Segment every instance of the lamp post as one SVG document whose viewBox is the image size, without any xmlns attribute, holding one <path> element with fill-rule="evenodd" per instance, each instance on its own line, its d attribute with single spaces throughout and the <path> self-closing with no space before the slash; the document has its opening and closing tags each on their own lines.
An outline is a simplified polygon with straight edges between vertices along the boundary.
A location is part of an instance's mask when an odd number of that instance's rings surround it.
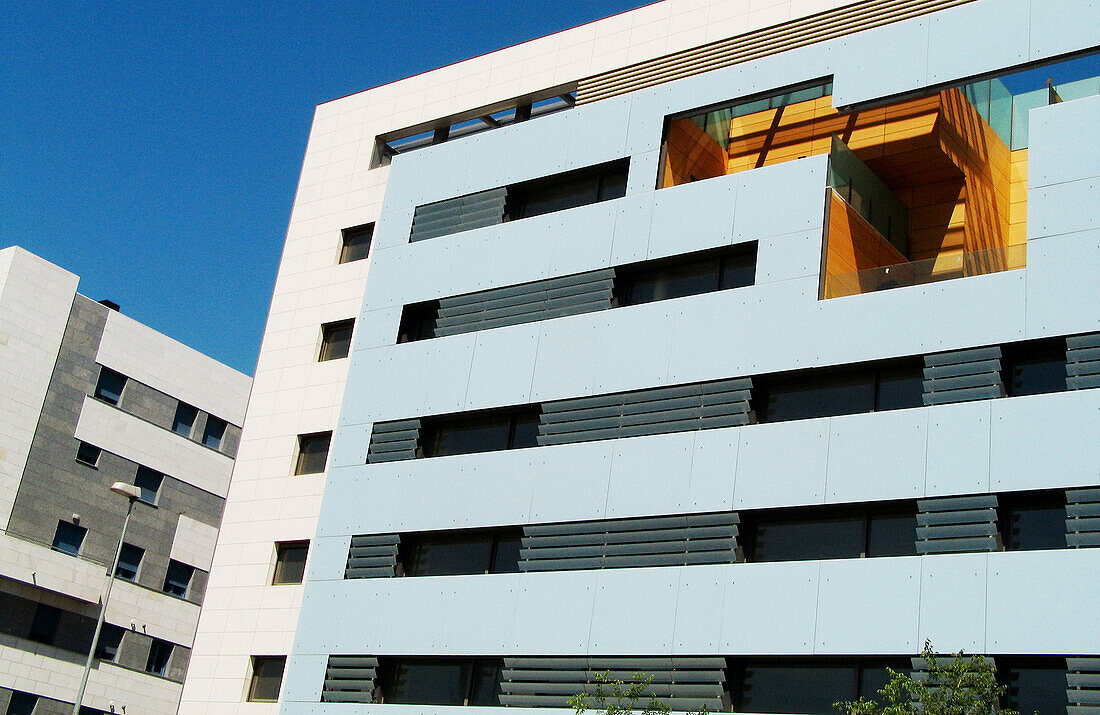
<svg viewBox="0 0 1100 715">
<path fill-rule="evenodd" d="M 92 640 L 87 656 L 83 673 L 72 711 L 72 715 L 79 715 L 86 687 L 90 674 L 98 642 L 105 616 L 108 601 L 115 578 L 115 573 L 134 503 L 141 495 L 141 491 L 137 486 L 123 482 L 115 482 L 110 487 L 111 491 L 128 499 L 128 505 L 119 540 L 110 569 L 107 573 L 107 581 Z"/>
</svg>

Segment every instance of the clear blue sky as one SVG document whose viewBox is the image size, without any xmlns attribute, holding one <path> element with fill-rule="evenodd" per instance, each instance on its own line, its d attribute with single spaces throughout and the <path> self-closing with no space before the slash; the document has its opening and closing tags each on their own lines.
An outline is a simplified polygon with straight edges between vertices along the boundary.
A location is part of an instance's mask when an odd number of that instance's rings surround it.
<svg viewBox="0 0 1100 715">
<path fill-rule="evenodd" d="M 0 247 L 17 244 L 81 276 L 80 292 L 94 299 L 109 298 L 121 304 L 123 312 L 250 375 L 253 371 L 315 104 L 645 4 L 645 0 L 508 0 L 397 2 L 391 0 L 220 2 L 119 2 L 115 0 L 10 0 L 0 4 Z"/>
</svg>

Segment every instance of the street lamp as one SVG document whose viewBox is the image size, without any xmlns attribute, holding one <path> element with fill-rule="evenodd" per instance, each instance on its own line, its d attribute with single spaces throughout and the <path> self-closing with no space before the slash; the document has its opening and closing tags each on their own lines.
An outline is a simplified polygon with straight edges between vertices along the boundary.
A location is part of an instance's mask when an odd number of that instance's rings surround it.
<svg viewBox="0 0 1100 715">
<path fill-rule="evenodd" d="M 141 497 L 141 491 L 137 486 L 123 482 L 115 482 L 110 487 L 111 491 L 128 499 L 128 505 L 119 540 L 111 566 L 107 574 L 107 581 L 104 593 L 101 600 L 101 606 L 89 651 L 86 660 L 83 674 L 73 707 L 72 715 L 79 715 L 86 687 L 90 674 L 98 641 L 101 631 L 109 598 L 128 525 L 135 501 Z"/>
</svg>

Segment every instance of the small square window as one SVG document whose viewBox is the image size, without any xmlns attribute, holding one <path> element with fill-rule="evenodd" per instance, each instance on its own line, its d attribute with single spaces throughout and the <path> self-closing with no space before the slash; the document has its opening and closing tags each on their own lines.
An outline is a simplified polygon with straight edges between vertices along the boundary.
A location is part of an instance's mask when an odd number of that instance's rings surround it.
<svg viewBox="0 0 1100 715">
<path fill-rule="evenodd" d="M 213 449 L 219 449 L 227 426 L 227 422 L 212 415 L 208 415 L 202 441 L 204 445 Z"/>
<path fill-rule="evenodd" d="M 38 602 L 28 636 L 30 640 L 43 644 L 50 645 L 54 643 L 61 614 L 61 609 Z"/>
<path fill-rule="evenodd" d="M 173 651 L 173 644 L 169 642 L 158 639 L 153 637 L 145 669 L 146 672 L 156 675 L 164 676 Z"/>
<path fill-rule="evenodd" d="M 375 223 L 370 223 L 358 227 L 343 229 L 339 263 L 341 264 L 364 259 L 368 257 L 372 240 Z"/>
<path fill-rule="evenodd" d="M 286 656 L 252 656 L 252 675 L 247 700 L 251 702 L 277 702 L 285 666 Z"/>
<path fill-rule="evenodd" d="M 125 629 L 109 623 L 104 623 L 96 646 L 95 657 L 103 661 L 108 661 L 112 662 L 116 660 L 119 647 L 125 631 Z"/>
<path fill-rule="evenodd" d="M 295 466 L 294 475 L 300 475 L 321 473 L 325 470 L 331 438 L 331 431 L 298 436 L 298 454 Z"/>
<path fill-rule="evenodd" d="M 173 431 L 186 437 L 190 438 L 193 427 L 197 416 L 198 410 L 194 407 L 181 401 L 177 406 L 173 422 Z"/>
<path fill-rule="evenodd" d="M 117 565 L 115 571 L 115 576 L 122 579 L 130 581 L 135 581 L 144 553 L 144 549 L 128 543 L 123 543 L 120 551 Z"/>
<path fill-rule="evenodd" d="M 104 367 L 101 370 L 94 393 L 95 397 L 112 405 L 118 405 L 122 395 L 127 379 L 126 377 L 114 371 Z"/>
<path fill-rule="evenodd" d="M 101 454 L 101 449 L 95 446 L 85 442 L 80 442 L 76 456 L 76 461 L 87 466 L 96 467 Z"/>
<path fill-rule="evenodd" d="M 276 561 L 272 584 L 300 584 L 303 580 L 309 545 L 309 541 L 295 541 L 291 542 L 276 542 Z"/>
<path fill-rule="evenodd" d="M 139 466 L 137 472 L 134 483 L 141 491 L 140 500 L 148 504 L 155 505 L 157 498 L 163 479 L 163 474 L 143 466 Z"/>
<path fill-rule="evenodd" d="M 186 598 L 190 583 L 195 570 L 192 566 L 170 559 L 163 587 L 164 592 L 180 598 Z"/>
<path fill-rule="evenodd" d="M 322 338 L 319 361 L 326 361 L 346 358 L 350 352 L 351 342 L 354 325 L 354 320 L 345 320 L 322 325 Z"/>
<path fill-rule="evenodd" d="M 57 527 L 52 545 L 54 549 L 75 556 L 79 554 L 82 543 L 87 531 L 84 527 L 69 522 L 59 521 Z"/>
</svg>

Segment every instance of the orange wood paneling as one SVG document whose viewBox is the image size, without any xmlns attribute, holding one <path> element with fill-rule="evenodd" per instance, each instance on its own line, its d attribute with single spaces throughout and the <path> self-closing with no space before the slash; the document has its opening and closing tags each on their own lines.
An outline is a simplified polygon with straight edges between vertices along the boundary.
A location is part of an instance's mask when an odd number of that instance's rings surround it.
<svg viewBox="0 0 1100 715">
<path fill-rule="evenodd" d="M 908 259 L 874 229 L 846 202 L 834 192 L 829 191 L 829 213 L 828 240 L 826 251 L 824 292 L 826 298 L 862 293 L 861 279 L 866 277 L 856 275 L 858 271 L 906 263 Z"/>
</svg>

